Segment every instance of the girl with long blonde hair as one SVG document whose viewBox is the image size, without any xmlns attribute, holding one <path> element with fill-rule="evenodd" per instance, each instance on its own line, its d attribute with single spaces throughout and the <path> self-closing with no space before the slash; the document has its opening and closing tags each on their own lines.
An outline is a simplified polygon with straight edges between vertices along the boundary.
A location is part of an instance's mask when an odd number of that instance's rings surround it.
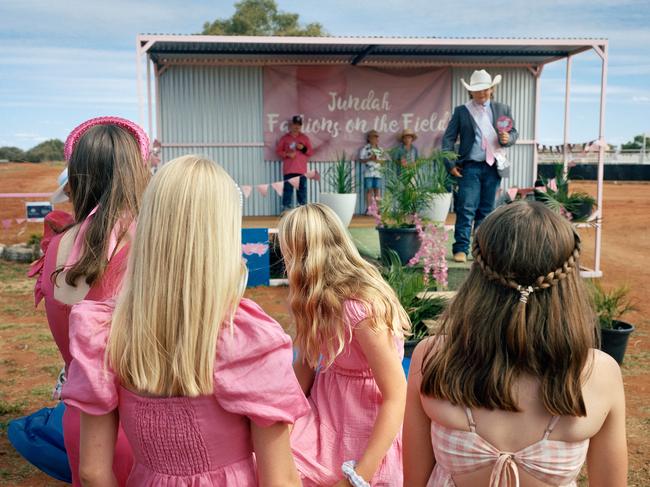
<svg viewBox="0 0 650 487">
<path fill-rule="evenodd" d="M 134 452 L 135 464 L 126 485 L 135 487 L 148 485 L 283 486 L 300 485 L 289 447 L 289 425 L 309 408 L 292 371 L 291 341 L 280 326 L 251 301 L 242 298 L 247 273 L 241 259 L 241 193 L 226 172 L 214 162 L 195 156 L 184 156 L 167 163 L 154 176 L 144 196 L 123 292 L 116 303 L 83 302 L 73 308 L 71 317 L 72 369 L 75 373 L 62 389 L 65 402 L 82 410 L 81 442 L 82 448 L 81 471 L 89 486 L 102 485 L 111 477 L 108 468 L 118 413 Z"/>
<path fill-rule="evenodd" d="M 625 399 L 619 367 L 612 358 L 596 349 L 597 323 L 579 272 L 580 240 L 568 221 L 539 203 L 522 201 L 499 208 L 479 226 L 473 244 L 474 261 L 470 273 L 442 318 L 442 333 L 420 343 L 415 349 L 409 373 L 404 430 L 404 484 L 415 487 L 509 487 L 574 486 L 586 459 L 590 486 L 625 487 L 626 481 Z"/>
<path fill-rule="evenodd" d="M 296 326 L 295 343 L 299 351 L 294 370 L 311 406 L 311 413 L 297 421 L 291 434 L 292 449 L 304 485 L 349 485 L 402 486 L 401 453 L 401 424 L 404 407 L 406 382 L 401 364 L 405 334 L 409 329 L 409 320 L 394 292 L 373 266 L 361 258 L 348 233 L 332 210 L 322 204 L 309 204 L 295 209 L 283 216 L 279 226 L 279 238 L 289 281 L 289 299 Z"/>
</svg>

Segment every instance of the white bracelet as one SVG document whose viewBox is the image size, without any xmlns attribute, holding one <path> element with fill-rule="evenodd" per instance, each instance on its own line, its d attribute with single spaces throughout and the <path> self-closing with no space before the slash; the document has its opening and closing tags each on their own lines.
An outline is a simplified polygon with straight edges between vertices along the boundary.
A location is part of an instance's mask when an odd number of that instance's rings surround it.
<svg viewBox="0 0 650 487">
<path fill-rule="evenodd" d="M 370 484 L 364 479 L 355 471 L 356 461 L 352 460 L 348 460 L 343 463 L 341 468 L 343 473 L 345 477 L 350 483 L 354 487 L 370 487 Z"/>
</svg>

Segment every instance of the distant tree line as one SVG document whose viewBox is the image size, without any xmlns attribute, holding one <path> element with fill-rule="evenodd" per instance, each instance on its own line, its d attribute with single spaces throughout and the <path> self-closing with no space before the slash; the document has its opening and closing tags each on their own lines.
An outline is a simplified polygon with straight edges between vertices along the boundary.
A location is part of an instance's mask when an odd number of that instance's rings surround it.
<svg viewBox="0 0 650 487">
<path fill-rule="evenodd" d="M 644 138 L 643 134 L 634 136 L 632 141 L 622 144 L 621 147 L 622 150 L 641 150 L 643 145 Z M 650 135 L 646 135 L 645 140 L 645 147 L 646 151 L 650 150 Z"/>
<path fill-rule="evenodd" d="M 60 161 L 64 160 L 64 143 L 58 139 L 51 139 L 45 141 L 26 151 L 16 147 L 5 146 L 0 148 L 0 160 L 6 160 L 16 162 L 32 162 L 55 161 Z"/>
</svg>

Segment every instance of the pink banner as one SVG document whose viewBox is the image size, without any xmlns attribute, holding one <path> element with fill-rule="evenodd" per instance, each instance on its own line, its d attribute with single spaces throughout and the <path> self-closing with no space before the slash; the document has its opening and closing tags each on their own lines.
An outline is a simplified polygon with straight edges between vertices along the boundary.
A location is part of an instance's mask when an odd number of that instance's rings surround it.
<svg viewBox="0 0 650 487">
<path fill-rule="evenodd" d="M 354 159 L 366 141 L 365 135 L 371 128 L 380 132 L 380 146 L 390 148 L 399 143 L 398 136 L 407 127 L 419 135 L 415 145 L 423 156 L 439 145 L 450 116 L 451 106 L 451 70 L 447 68 L 387 69 L 350 66 L 279 66 L 264 68 L 264 126 L 265 160 L 276 160 L 275 147 L 278 140 L 288 129 L 288 122 L 292 115 L 299 114 L 303 116 L 303 132 L 309 136 L 314 147 L 313 160 L 334 160 L 344 152 Z"/>
</svg>

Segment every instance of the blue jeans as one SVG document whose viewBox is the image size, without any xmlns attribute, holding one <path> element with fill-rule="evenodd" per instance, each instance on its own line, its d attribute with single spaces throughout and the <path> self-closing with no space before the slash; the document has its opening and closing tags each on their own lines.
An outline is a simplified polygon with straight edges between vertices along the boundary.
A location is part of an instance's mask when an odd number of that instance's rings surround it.
<svg viewBox="0 0 650 487">
<path fill-rule="evenodd" d="M 462 167 L 462 178 L 457 178 L 458 186 L 458 192 L 456 202 L 456 220 L 454 238 L 452 249 L 454 254 L 459 252 L 468 253 L 473 222 L 475 230 L 488 214 L 494 210 L 496 193 L 501 180 L 496 169 L 496 164 L 489 166 L 486 162 L 466 161 Z"/>
<path fill-rule="evenodd" d="M 307 179 L 305 175 L 296 173 L 290 173 L 283 176 L 284 183 L 282 201 L 283 210 L 289 209 L 293 207 L 293 201 L 294 187 L 287 181 L 295 176 L 300 176 L 299 186 L 297 190 L 297 199 L 298 205 L 304 205 L 307 201 Z"/>
</svg>

